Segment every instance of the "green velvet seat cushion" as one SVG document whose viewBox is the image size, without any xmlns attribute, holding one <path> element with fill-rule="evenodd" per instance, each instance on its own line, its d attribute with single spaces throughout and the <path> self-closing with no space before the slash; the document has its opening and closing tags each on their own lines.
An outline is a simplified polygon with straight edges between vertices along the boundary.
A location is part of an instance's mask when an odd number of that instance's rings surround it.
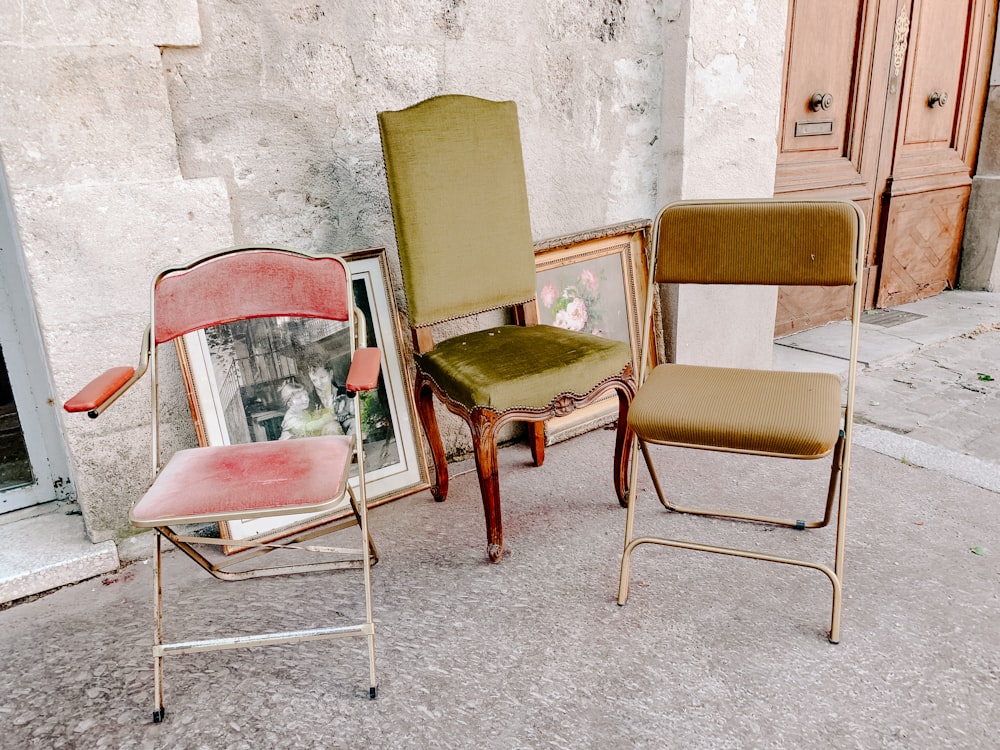
<svg viewBox="0 0 1000 750">
<path fill-rule="evenodd" d="M 529 326 L 501 326 L 455 337 L 442 342 L 429 352 L 417 356 L 418 365 L 452 399 L 471 409 L 476 406 L 488 406 L 499 412 L 517 408 L 542 409 L 550 405 L 559 394 L 568 393 L 583 396 L 604 380 L 619 375 L 631 359 L 630 347 L 622 342 L 545 325 Z"/>
<path fill-rule="evenodd" d="M 647 378 L 630 405 L 628 424 L 641 440 L 662 443 L 742 452 L 772 454 L 804 458 L 819 458 L 829 453 L 835 445 L 841 426 L 841 380 L 833 374 L 758 370 L 668 364 L 657 367 Z"/>
</svg>

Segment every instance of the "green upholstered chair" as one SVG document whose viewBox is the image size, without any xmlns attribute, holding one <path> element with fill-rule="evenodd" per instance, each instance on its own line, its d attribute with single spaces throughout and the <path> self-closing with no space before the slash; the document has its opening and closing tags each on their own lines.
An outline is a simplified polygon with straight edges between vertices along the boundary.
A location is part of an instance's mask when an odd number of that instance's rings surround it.
<svg viewBox="0 0 1000 750">
<path fill-rule="evenodd" d="M 852 202 L 760 200 L 756 201 L 687 201 L 665 207 L 654 221 L 651 265 L 654 275 L 645 309 L 648 323 L 653 291 L 659 283 L 849 286 L 854 289 L 846 398 L 842 403 L 842 381 L 834 374 L 664 364 L 640 373 L 640 386 L 629 411 L 628 423 L 643 454 L 661 503 L 670 511 L 757 522 L 800 529 L 827 526 L 839 488 L 834 559 L 832 566 L 764 553 L 660 537 L 634 537 L 638 459 L 632 456 L 625 538 L 618 601 L 622 606 L 628 597 L 630 558 L 636 546 L 654 544 L 815 568 L 826 575 L 834 587 L 830 642 L 839 640 L 850 449 L 861 298 L 864 227 L 863 215 Z M 663 445 L 794 459 L 833 457 L 823 518 L 807 521 L 677 506 L 668 500 L 654 466 L 653 445 Z M 643 350 L 649 345 L 647 324 Z"/>
<path fill-rule="evenodd" d="M 436 470 L 434 497 L 444 501 L 448 490 L 447 464 L 434 411 L 432 394 L 470 425 L 486 518 L 488 553 L 492 561 L 500 560 L 502 544 L 496 437 L 501 426 L 513 421 L 529 422 L 529 441 L 536 466 L 544 461 L 544 419 L 567 413 L 616 391 L 619 397 L 619 426 L 613 470 L 614 487 L 624 505 L 627 449 L 626 410 L 635 388 L 628 344 L 537 323 L 534 257 L 516 106 L 513 102 L 494 102 L 468 96 L 450 95 L 432 98 L 401 111 L 380 112 L 378 116 L 391 203 L 414 344 L 416 405 L 431 448 Z M 460 335 L 434 344 L 431 328 L 436 324 L 503 308 L 513 309 L 514 323 Z"/>
</svg>

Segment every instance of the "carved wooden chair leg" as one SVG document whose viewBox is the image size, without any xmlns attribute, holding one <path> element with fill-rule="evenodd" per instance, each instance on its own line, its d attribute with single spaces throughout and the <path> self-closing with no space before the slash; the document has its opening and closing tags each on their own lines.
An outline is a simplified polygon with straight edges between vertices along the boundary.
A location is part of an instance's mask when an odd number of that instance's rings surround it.
<svg viewBox="0 0 1000 750">
<path fill-rule="evenodd" d="M 477 470 L 484 508 L 487 537 L 487 551 L 491 562 L 499 562 L 502 555 L 503 541 L 497 459 L 496 426 L 496 413 L 485 409 L 475 409 L 470 418 Z"/>
<path fill-rule="evenodd" d="M 415 388 L 415 405 L 429 443 L 435 470 L 435 484 L 430 488 L 433 497 L 438 502 L 443 502 L 447 497 L 449 486 L 448 465 L 434 409 L 434 399 L 433 392 L 428 382 L 418 378 Z"/>
<path fill-rule="evenodd" d="M 535 466 L 542 466 L 545 456 L 545 438 L 544 421 L 528 422 L 528 437 L 531 450 L 532 459 Z"/>
<path fill-rule="evenodd" d="M 628 507 L 628 492 L 629 462 L 633 452 L 632 448 L 635 438 L 633 431 L 628 427 L 627 416 L 630 402 L 634 394 L 634 389 L 618 388 L 617 392 L 619 400 L 619 409 L 613 473 L 615 491 L 622 507 Z"/>
</svg>

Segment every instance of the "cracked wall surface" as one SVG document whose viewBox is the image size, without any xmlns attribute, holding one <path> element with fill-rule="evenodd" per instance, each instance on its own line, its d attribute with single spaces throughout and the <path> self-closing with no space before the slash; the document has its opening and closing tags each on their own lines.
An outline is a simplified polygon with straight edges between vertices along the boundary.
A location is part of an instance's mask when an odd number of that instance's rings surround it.
<svg viewBox="0 0 1000 750">
<path fill-rule="evenodd" d="M 148 281 L 157 269 L 230 244 L 272 243 L 325 252 L 387 246 L 398 305 L 404 311 L 376 119 L 379 110 L 401 108 L 440 93 L 463 93 L 518 103 L 534 237 L 540 239 L 654 214 L 657 204 L 682 195 L 725 195 L 736 184 L 743 193 L 768 194 L 773 173 L 785 0 L 691 2 L 687 0 L 502 0 L 491 4 L 457 0 L 380 0 L 362 4 L 316 0 L 132 0 L 50 0 L 0 6 L 0 143 L 55 391 L 62 400 L 106 367 L 133 363 L 147 314 Z M 96 421 L 67 416 L 62 422 L 88 531 L 96 541 L 127 533 L 127 510 L 149 479 L 148 401 L 140 388 Z M 168 447 L 195 441 L 175 359 L 165 373 Z M 446 447 L 454 455 L 469 449 L 467 430 L 454 417 L 441 414 Z"/>
</svg>

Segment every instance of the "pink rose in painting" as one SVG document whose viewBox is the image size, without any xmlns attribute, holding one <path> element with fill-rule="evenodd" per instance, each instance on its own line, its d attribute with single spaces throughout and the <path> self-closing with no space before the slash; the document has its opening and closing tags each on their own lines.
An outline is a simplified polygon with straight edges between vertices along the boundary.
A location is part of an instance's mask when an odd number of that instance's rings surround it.
<svg viewBox="0 0 1000 750">
<path fill-rule="evenodd" d="M 599 285 L 599 280 L 595 274 L 590 270 L 586 269 L 581 272 L 579 279 L 580 284 L 586 289 L 592 292 L 598 291 Z"/>
<path fill-rule="evenodd" d="M 542 304 L 547 308 L 551 307 L 558 295 L 558 292 L 555 286 L 551 284 L 548 284 L 542 288 L 540 297 Z"/>
<path fill-rule="evenodd" d="M 588 318 L 585 302 L 580 298 L 574 298 L 567 306 L 565 310 L 562 310 L 557 314 L 554 322 L 556 326 L 569 330 L 576 331 L 583 330 Z"/>
</svg>

